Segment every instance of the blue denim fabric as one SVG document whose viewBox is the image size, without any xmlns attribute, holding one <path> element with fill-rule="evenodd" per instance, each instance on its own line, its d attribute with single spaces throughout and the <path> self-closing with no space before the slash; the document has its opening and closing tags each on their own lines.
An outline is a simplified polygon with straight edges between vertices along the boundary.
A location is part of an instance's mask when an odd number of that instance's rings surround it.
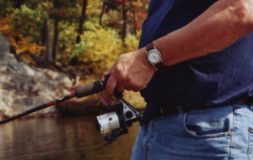
<svg viewBox="0 0 253 160">
<path fill-rule="evenodd" d="M 147 124 L 141 126 L 132 154 L 132 160 L 253 160 L 253 105 L 236 104 L 222 107 L 202 110 L 197 110 L 186 113 L 182 113 L 175 115 L 158 117 L 152 120 Z"/>
</svg>

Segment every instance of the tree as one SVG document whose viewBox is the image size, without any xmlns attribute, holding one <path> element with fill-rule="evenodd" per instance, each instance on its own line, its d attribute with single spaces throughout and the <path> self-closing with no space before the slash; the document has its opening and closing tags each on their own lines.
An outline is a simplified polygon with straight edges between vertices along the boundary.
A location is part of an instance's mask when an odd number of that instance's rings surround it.
<svg viewBox="0 0 253 160">
<path fill-rule="evenodd" d="M 41 33 L 41 39 L 42 45 L 46 48 L 43 51 L 44 57 L 47 62 L 49 62 L 53 61 L 53 57 L 51 51 L 52 51 L 51 47 L 50 32 L 50 19 L 49 14 L 48 12 L 44 12 L 46 13 Z"/>
<path fill-rule="evenodd" d="M 83 0 L 82 3 L 82 11 L 79 21 L 78 31 L 78 35 L 76 39 L 76 43 L 80 43 L 81 39 L 81 37 L 80 37 L 83 33 L 83 26 L 86 16 L 87 4 L 87 0 Z"/>
<path fill-rule="evenodd" d="M 123 41 L 130 32 L 134 33 L 135 35 L 137 32 L 137 30 L 139 30 L 141 25 L 139 19 L 143 19 L 146 15 L 146 8 L 147 0 L 137 0 L 139 1 L 133 0 L 104 0 L 103 3 L 99 20 L 99 24 L 103 24 L 103 18 L 106 13 L 110 13 L 110 11 L 117 11 L 121 18 L 119 19 L 114 20 L 114 22 L 111 21 L 107 24 L 112 25 L 112 23 L 121 24 L 120 32 Z"/>
</svg>

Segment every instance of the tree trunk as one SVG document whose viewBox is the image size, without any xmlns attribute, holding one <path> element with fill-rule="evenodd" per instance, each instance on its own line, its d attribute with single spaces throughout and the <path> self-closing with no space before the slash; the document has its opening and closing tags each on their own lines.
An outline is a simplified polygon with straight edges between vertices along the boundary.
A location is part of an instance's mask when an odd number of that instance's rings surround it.
<svg viewBox="0 0 253 160">
<path fill-rule="evenodd" d="M 53 61 L 50 62 L 54 62 L 56 59 L 57 52 L 58 46 L 59 31 L 58 24 L 59 26 L 59 20 L 57 17 L 54 21 L 54 35 L 53 44 L 52 53 Z"/>
<path fill-rule="evenodd" d="M 137 20 L 136 11 L 136 7 L 134 7 L 133 10 L 133 31 L 136 36 L 137 33 Z"/>
<path fill-rule="evenodd" d="M 121 34 L 123 42 L 125 38 L 129 31 L 128 24 L 128 18 L 127 14 L 128 10 L 125 3 L 123 4 L 122 5 L 122 22 L 123 20 L 122 27 L 122 33 Z"/>
<path fill-rule="evenodd" d="M 81 39 L 81 35 L 83 34 L 83 26 L 86 16 L 87 2 L 87 0 L 83 0 L 82 5 L 82 12 L 81 16 L 79 20 L 78 33 L 76 40 L 76 43 L 80 43 Z"/>
<path fill-rule="evenodd" d="M 50 62 L 54 62 L 56 60 L 58 45 L 59 29 L 58 27 L 59 23 L 59 18 L 57 14 L 54 18 L 54 28 L 53 35 L 52 50 L 52 56 L 53 60 Z M 60 0 L 53 0 L 53 10 L 56 10 L 60 8 L 61 4 Z"/>
<path fill-rule="evenodd" d="M 45 61 L 49 62 L 54 60 L 53 59 L 53 58 L 51 50 L 50 35 L 50 20 L 49 13 L 45 13 L 48 15 L 46 15 L 46 19 L 44 20 L 43 27 L 41 33 L 41 39 L 42 45 L 46 46 L 45 47 L 45 50 L 43 51 L 44 53 L 44 57 Z"/>
</svg>

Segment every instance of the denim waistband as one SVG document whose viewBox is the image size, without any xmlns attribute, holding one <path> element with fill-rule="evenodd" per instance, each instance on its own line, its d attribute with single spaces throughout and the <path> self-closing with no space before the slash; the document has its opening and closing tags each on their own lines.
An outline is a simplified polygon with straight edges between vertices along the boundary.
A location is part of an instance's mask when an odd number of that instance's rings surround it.
<svg viewBox="0 0 253 160">
<path fill-rule="evenodd" d="M 250 107 L 252 107 L 253 106 L 253 102 L 252 99 L 244 99 L 237 101 L 232 103 L 232 101 L 230 104 L 226 104 L 222 105 L 209 107 L 205 106 L 199 107 L 200 106 L 189 108 L 181 106 L 161 106 L 163 107 L 155 106 L 149 106 L 150 108 L 155 107 L 156 109 L 152 114 L 148 115 L 144 113 L 144 118 L 142 123 L 144 124 L 149 122 L 150 120 L 160 116 L 166 116 L 173 115 L 190 112 L 191 111 L 206 110 L 211 109 L 220 108 L 233 105 L 237 105 L 241 106 L 246 105 Z"/>
</svg>

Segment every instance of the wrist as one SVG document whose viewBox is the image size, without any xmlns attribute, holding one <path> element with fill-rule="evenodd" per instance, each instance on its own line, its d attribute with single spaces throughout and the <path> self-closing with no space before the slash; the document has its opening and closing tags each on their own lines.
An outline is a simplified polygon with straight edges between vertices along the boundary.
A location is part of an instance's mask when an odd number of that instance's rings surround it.
<svg viewBox="0 0 253 160">
<path fill-rule="evenodd" d="M 137 50 L 138 54 L 140 57 L 142 64 L 148 68 L 153 71 L 156 71 L 157 70 L 156 67 L 149 63 L 147 57 L 146 52 L 146 48 L 145 47 Z"/>
</svg>

